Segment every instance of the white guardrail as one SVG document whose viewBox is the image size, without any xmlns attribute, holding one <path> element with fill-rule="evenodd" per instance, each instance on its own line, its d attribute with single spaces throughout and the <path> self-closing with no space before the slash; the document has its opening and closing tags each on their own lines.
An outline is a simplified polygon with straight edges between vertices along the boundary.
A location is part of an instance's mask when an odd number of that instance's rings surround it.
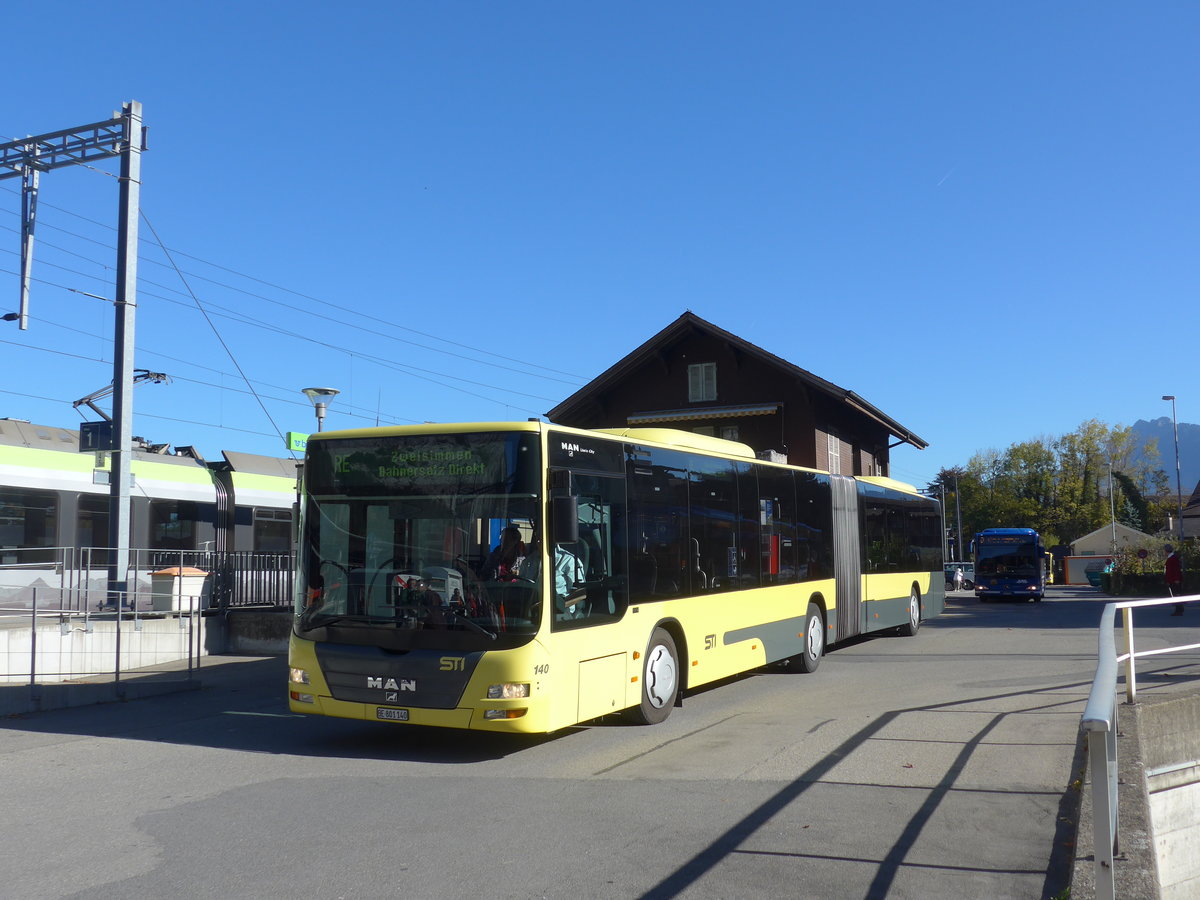
<svg viewBox="0 0 1200 900">
<path fill-rule="evenodd" d="M 1114 858 L 1119 842 L 1117 743 L 1118 719 L 1116 697 L 1118 664 L 1125 662 L 1127 703 L 1136 701 L 1136 659 L 1200 648 L 1199 643 L 1135 652 L 1133 609 L 1144 607 L 1191 603 L 1200 600 L 1200 594 L 1155 599 L 1123 601 L 1107 604 L 1102 614 L 1099 629 L 1097 670 L 1080 726 L 1089 732 L 1088 759 L 1092 782 L 1094 845 L 1094 873 L 1096 896 L 1100 900 L 1115 900 Z M 1116 655 L 1114 630 L 1115 614 L 1118 609 L 1122 610 L 1126 653 Z"/>
</svg>

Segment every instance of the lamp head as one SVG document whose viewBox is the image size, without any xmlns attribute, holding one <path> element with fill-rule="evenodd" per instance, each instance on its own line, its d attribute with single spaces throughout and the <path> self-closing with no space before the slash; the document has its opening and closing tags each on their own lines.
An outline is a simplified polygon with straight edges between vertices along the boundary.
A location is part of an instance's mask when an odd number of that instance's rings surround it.
<svg viewBox="0 0 1200 900">
<path fill-rule="evenodd" d="M 313 403 L 317 420 L 318 432 L 323 430 L 323 420 L 325 416 L 328 402 L 340 392 L 336 389 L 330 388 L 312 387 L 301 390 Z"/>
<path fill-rule="evenodd" d="M 309 387 L 301 390 L 310 400 L 315 406 L 319 403 L 327 403 L 335 396 L 341 392 L 336 389 L 325 387 Z"/>
</svg>

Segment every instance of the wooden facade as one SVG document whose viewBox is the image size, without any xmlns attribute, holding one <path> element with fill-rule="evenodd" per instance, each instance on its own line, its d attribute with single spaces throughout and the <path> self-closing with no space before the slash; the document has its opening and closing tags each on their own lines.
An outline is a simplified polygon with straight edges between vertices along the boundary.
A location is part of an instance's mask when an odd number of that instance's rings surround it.
<svg viewBox="0 0 1200 900">
<path fill-rule="evenodd" d="M 903 442 L 924 450 L 926 442 L 852 392 L 828 382 L 688 312 L 545 414 L 551 422 L 580 428 L 667 427 L 734 439 L 749 445 L 762 457 L 849 475 L 889 475 L 889 448 Z"/>
</svg>

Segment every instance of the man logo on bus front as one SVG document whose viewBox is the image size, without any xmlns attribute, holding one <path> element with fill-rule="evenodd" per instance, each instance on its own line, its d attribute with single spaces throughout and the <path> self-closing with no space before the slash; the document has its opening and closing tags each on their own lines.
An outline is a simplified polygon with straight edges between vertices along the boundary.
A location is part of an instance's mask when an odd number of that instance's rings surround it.
<svg viewBox="0 0 1200 900">
<path fill-rule="evenodd" d="M 394 678 L 390 678 L 385 679 L 381 677 L 367 676 L 367 685 L 368 689 L 377 689 L 391 691 L 417 691 L 417 684 L 415 679 L 401 679 L 397 682 Z"/>
</svg>

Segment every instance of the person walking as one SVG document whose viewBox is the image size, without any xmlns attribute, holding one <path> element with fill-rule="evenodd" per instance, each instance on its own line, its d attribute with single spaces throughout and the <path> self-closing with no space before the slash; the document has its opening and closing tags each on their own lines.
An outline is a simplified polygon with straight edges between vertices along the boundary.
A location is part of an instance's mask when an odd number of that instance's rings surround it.
<svg viewBox="0 0 1200 900">
<path fill-rule="evenodd" d="M 1166 553 L 1165 568 L 1165 577 L 1169 595 L 1174 596 L 1182 592 L 1182 567 L 1180 557 L 1171 544 L 1164 547 Z M 1184 615 L 1184 603 L 1177 603 L 1171 616 L 1180 616 Z"/>
</svg>

